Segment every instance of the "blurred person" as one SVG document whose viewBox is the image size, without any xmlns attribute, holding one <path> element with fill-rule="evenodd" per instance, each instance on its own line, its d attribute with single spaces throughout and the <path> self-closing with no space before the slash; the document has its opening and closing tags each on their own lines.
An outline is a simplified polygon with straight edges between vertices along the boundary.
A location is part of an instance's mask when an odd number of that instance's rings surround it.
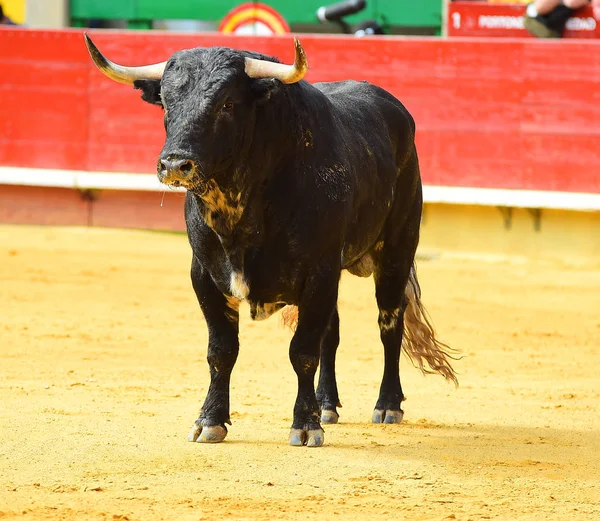
<svg viewBox="0 0 600 521">
<path fill-rule="evenodd" d="M 568 20 L 577 10 L 589 4 L 591 0 L 535 0 L 528 5 L 524 19 L 524 27 L 533 35 L 540 38 L 560 38 Z M 593 0 L 595 17 L 598 18 L 600 14 L 600 0 Z"/>
<path fill-rule="evenodd" d="M 0 5 L 0 25 L 17 25 L 16 23 L 12 21 L 9 17 L 4 14 L 3 8 L 1 2 Z"/>
<path fill-rule="evenodd" d="M 385 31 L 381 25 L 377 21 L 373 20 L 367 20 L 358 24 L 354 29 L 354 35 L 358 37 L 377 35 L 384 35 Z"/>
</svg>

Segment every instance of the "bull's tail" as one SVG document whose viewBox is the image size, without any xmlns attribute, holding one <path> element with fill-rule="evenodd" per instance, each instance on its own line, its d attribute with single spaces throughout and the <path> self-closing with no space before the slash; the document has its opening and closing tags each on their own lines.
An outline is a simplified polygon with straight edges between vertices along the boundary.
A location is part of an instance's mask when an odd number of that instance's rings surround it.
<svg viewBox="0 0 600 521">
<path fill-rule="evenodd" d="M 402 344 L 402 348 L 415 367 L 419 368 L 424 374 L 433 374 L 438 373 L 458 386 L 458 379 L 450 361 L 457 360 L 457 351 L 451 348 L 437 339 L 428 314 L 421 301 L 421 292 L 416 273 L 416 269 L 413 264 L 405 292 L 407 300 L 407 305 L 404 316 L 404 332 Z"/>
<path fill-rule="evenodd" d="M 437 339 L 428 314 L 421 301 L 421 292 L 416 273 L 416 269 L 413 264 L 405 292 L 407 300 L 407 305 L 404 316 L 404 331 L 402 343 L 402 348 L 415 367 L 419 368 L 424 374 L 433 374 L 438 373 L 458 386 L 458 380 L 455 372 L 451 364 L 451 360 L 458 360 L 457 351 Z M 298 323 L 298 307 L 289 305 L 282 310 L 282 323 L 294 332 Z"/>
<path fill-rule="evenodd" d="M 293 331 L 295 331 L 297 327 L 298 323 L 298 307 L 293 305 L 288 305 L 283 308 L 282 313 L 282 324 L 287 327 Z"/>
</svg>

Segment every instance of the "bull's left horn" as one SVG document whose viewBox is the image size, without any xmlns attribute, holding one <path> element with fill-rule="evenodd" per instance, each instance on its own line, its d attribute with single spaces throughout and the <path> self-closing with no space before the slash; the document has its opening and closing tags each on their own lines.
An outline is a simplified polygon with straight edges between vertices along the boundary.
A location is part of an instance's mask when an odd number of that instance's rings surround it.
<svg viewBox="0 0 600 521">
<path fill-rule="evenodd" d="M 293 65 L 289 65 L 251 58 L 245 58 L 245 71 L 248 76 L 252 78 L 274 78 L 278 79 L 282 82 L 288 84 L 299 82 L 304 76 L 308 69 L 308 64 L 305 52 L 298 38 L 294 38 L 295 50 L 295 60 Z"/>
<path fill-rule="evenodd" d="M 167 61 L 146 66 L 132 67 L 122 66 L 114 63 L 107 59 L 99 50 L 88 35 L 84 32 L 84 37 L 87 48 L 93 61 L 101 72 L 114 81 L 129 85 L 133 85 L 135 80 L 161 80 Z"/>
</svg>

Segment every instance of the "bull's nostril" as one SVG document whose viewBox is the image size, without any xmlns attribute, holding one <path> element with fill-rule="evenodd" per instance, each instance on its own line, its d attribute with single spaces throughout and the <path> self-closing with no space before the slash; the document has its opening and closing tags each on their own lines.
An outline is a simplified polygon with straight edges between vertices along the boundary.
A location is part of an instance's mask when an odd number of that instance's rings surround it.
<svg viewBox="0 0 600 521">
<path fill-rule="evenodd" d="M 188 159 L 175 159 L 171 156 L 167 156 L 167 157 L 158 161 L 157 169 L 158 171 L 159 180 L 168 184 L 173 184 L 173 182 L 178 181 L 184 182 L 192 178 L 196 170 L 194 162 Z"/>
<path fill-rule="evenodd" d="M 187 173 L 188 173 L 192 172 L 193 168 L 193 163 L 190 161 L 184 161 L 179 168 L 182 172 Z"/>
</svg>

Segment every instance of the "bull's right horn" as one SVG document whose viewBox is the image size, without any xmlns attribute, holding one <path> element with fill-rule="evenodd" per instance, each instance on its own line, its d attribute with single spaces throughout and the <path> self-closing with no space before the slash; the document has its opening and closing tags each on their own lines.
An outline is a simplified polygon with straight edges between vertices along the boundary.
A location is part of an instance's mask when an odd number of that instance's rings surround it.
<svg viewBox="0 0 600 521">
<path fill-rule="evenodd" d="M 129 85 L 133 85 L 135 80 L 161 80 L 167 61 L 146 66 L 130 67 L 122 66 L 114 63 L 107 59 L 99 50 L 88 35 L 84 32 L 84 37 L 87 48 L 93 61 L 101 72 L 114 81 Z"/>
<path fill-rule="evenodd" d="M 300 82 L 308 70 L 308 64 L 305 52 L 298 38 L 294 38 L 295 52 L 295 60 L 293 65 L 282 64 L 265 60 L 250 58 L 245 58 L 245 71 L 248 76 L 252 78 L 278 78 L 282 83 L 289 84 Z"/>
</svg>

